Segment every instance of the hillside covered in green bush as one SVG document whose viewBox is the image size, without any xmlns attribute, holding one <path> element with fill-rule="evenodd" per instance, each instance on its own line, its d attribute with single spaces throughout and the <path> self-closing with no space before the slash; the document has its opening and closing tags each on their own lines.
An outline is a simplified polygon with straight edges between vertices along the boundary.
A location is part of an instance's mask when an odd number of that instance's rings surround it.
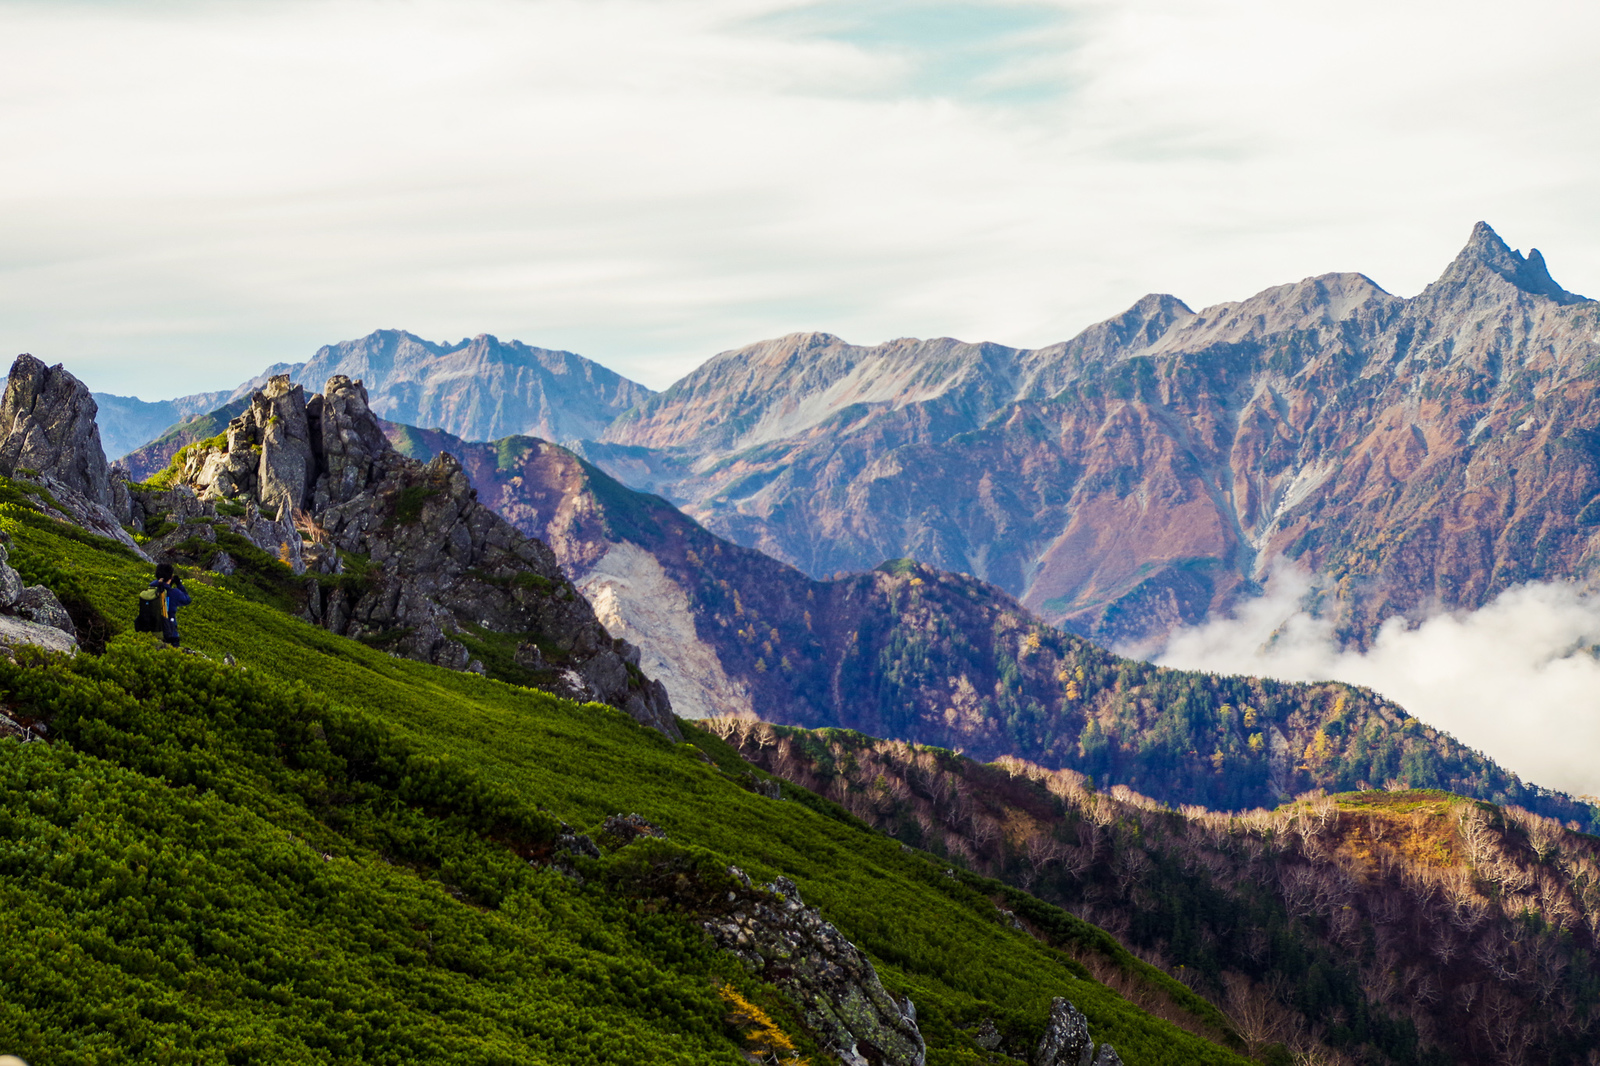
<svg viewBox="0 0 1600 1066">
<path fill-rule="evenodd" d="M 127 630 L 149 567 L 123 548 L 42 517 L 7 483 L 0 518 L 17 570 L 56 589 L 80 625 L 104 635 L 104 653 L 62 658 L 22 651 L 0 662 L 0 703 L 12 721 L 49 727 L 45 742 L 0 741 L 0 1050 L 39 1063 L 187 1062 L 741 1063 L 753 1037 L 749 1014 L 730 1014 L 728 990 L 762 1009 L 813 1065 L 831 1061 L 781 994 L 715 947 L 699 926 L 733 863 L 761 882 L 783 876 L 873 960 L 887 989 L 914 1002 L 931 1065 L 1012 1061 L 974 1042 L 985 1021 L 1015 1050 L 1034 1046 L 1056 995 L 1070 998 L 1131 1066 L 1239 1062 L 1228 1021 L 1178 983 L 1135 960 L 1102 931 L 1058 910 L 1026 934 L 997 905 L 999 885 L 956 875 L 802 789 L 769 799 L 733 751 L 705 733 L 677 747 L 618 711 L 405 660 L 302 623 L 249 596 L 242 576 L 191 575 L 194 603 L 182 617 L 187 655 Z M 638 813 L 668 836 L 605 849 L 598 858 L 567 855 L 561 840 L 620 812 Z M 1081 955 L 1090 951 L 1163 994 L 1171 1015 L 1206 1040 L 1137 1008 L 1089 976 Z"/>
</svg>

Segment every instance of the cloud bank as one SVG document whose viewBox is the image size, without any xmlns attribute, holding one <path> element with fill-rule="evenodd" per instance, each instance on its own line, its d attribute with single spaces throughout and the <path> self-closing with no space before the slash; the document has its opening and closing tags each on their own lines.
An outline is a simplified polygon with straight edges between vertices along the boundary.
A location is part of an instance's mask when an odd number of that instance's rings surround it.
<svg viewBox="0 0 1600 1066">
<path fill-rule="evenodd" d="M 1511 588 L 1477 611 L 1437 614 L 1414 626 L 1398 618 L 1387 621 L 1367 652 L 1341 649 L 1333 639 L 1330 622 L 1311 617 L 1299 606 L 1311 583 L 1305 573 L 1284 566 L 1274 572 L 1262 597 L 1242 603 L 1233 616 L 1176 632 L 1152 658 L 1161 665 L 1307 681 L 1337 680 L 1369 687 L 1392 699 L 1429 724 L 1482 751 L 1529 782 L 1578 794 L 1600 795 L 1600 643 L 1600 594 L 1568 583 L 1533 583 Z"/>
<path fill-rule="evenodd" d="M 869 0 L 856 4 L 762 0 L 130 0 L 117 3 L 0 1 L 0 333 L 11 348 L 66 362 L 95 388 L 157 397 L 234 384 L 271 361 L 307 358 L 317 345 L 391 326 L 446 340 L 485 331 L 580 352 L 659 388 L 716 351 L 797 329 L 826 329 L 866 344 L 908 334 L 1034 345 L 1058 341 L 1158 290 L 1204 305 L 1326 270 L 1362 270 L 1396 293 L 1419 290 L 1486 217 L 1513 243 L 1543 245 L 1558 279 L 1576 291 L 1600 291 L 1600 221 L 1591 194 L 1600 166 L 1600 127 L 1588 114 L 1600 91 L 1600 6 L 1569 0 L 1356 0 L 1332 6 L 1254 0 Z"/>
</svg>

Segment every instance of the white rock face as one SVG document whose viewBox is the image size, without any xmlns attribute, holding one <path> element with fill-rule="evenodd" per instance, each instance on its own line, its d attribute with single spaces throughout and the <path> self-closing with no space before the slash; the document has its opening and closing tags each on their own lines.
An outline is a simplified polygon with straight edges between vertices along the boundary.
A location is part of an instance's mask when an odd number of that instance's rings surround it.
<svg viewBox="0 0 1600 1066">
<path fill-rule="evenodd" d="M 727 677 L 714 650 L 698 638 L 686 593 L 648 552 L 629 541 L 612 546 L 593 569 L 577 583 L 612 636 L 626 639 L 641 648 L 640 669 L 666 686 L 675 713 L 684 719 L 753 712 L 749 690 Z"/>
</svg>

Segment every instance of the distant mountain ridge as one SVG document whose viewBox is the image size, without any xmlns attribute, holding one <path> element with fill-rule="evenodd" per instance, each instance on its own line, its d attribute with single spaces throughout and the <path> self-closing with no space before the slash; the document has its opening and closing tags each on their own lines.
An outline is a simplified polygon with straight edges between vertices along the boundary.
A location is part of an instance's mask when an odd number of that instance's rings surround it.
<svg viewBox="0 0 1600 1066">
<path fill-rule="evenodd" d="M 392 330 L 320 351 L 314 369 L 365 377 L 381 415 L 471 440 L 520 433 L 561 441 L 627 485 L 665 496 L 714 533 L 820 576 L 869 569 L 885 558 L 911 557 L 996 584 L 1042 618 L 1105 642 L 1143 642 L 1206 618 L 1254 591 L 1274 560 L 1291 559 L 1316 573 L 1323 605 L 1337 612 L 1341 637 L 1362 644 L 1385 618 L 1437 608 L 1474 609 L 1520 581 L 1590 576 L 1600 551 L 1600 306 L 1557 285 L 1537 249 L 1523 257 L 1482 222 L 1441 277 L 1412 299 L 1392 296 L 1361 273 L 1325 274 L 1196 312 L 1172 295 L 1151 295 L 1064 343 L 1028 350 L 942 338 L 857 347 L 827 333 L 795 334 L 717 355 L 659 395 L 582 360 L 484 338 L 449 349 Z M 169 434 L 130 461 L 135 475 L 157 469 L 178 445 L 225 424 L 220 414 Z M 554 381 L 585 401 L 541 430 L 537 413 L 562 407 Z"/>
<path fill-rule="evenodd" d="M 435 426 L 468 439 L 492 439 L 524 431 L 558 441 L 595 437 L 620 414 L 653 395 L 653 391 L 574 353 L 538 348 L 484 334 L 453 344 L 434 343 L 402 330 L 380 330 L 358 339 L 322 346 L 308 362 L 276 365 L 229 392 L 206 392 L 155 403 L 107 394 L 96 394 L 108 455 L 124 456 L 152 442 L 175 424 L 247 398 L 273 375 L 287 373 L 293 382 L 315 389 L 338 373 L 364 382 L 379 415 L 410 424 Z M 140 458 L 133 473 L 154 472 L 190 436 L 171 447 L 159 460 Z"/>
<path fill-rule="evenodd" d="M 1005 589 L 1042 617 L 1104 641 L 1139 641 L 1200 620 L 1254 589 L 1273 559 L 1294 559 L 1319 574 L 1346 638 L 1364 642 L 1384 618 L 1433 607 L 1475 608 L 1516 582 L 1592 573 L 1600 505 L 1600 306 L 1555 284 L 1537 250 L 1522 257 L 1482 222 L 1440 278 L 1411 300 L 1393 296 L 1360 273 L 1323 275 L 1195 312 L 1172 296 L 1153 295 L 1065 343 L 1031 351 L 942 339 L 857 347 L 826 334 L 797 334 L 719 355 L 615 423 L 583 454 L 630 484 L 666 495 L 713 531 L 820 575 L 866 568 L 883 559 L 910 555 L 942 569 L 972 573 Z"/>
</svg>

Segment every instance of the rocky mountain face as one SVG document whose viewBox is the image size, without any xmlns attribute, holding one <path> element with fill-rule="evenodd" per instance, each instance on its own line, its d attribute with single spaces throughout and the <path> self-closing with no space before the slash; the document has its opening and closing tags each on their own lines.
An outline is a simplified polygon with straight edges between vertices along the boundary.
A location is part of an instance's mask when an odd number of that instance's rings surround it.
<svg viewBox="0 0 1600 1066">
<path fill-rule="evenodd" d="M 480 335 L 454 345 L 434 344 L 400 331 L 379 331 L 363 338 L 321 348 L 303 369 L 304 381 L 320 381 L 339 373 L 367 381 L 373 410 L 385 418 L 414 425 L 438 427 L 466 439 L 487 440 L 521 432 L 559 441 L 593 437 L 618 416 L 652 395 L 650 390 L 580 356 Z"/>
<path fill-rule="evenodd" d="M 721 540 L 660 498 L 631 491 L 566 449 L 528 437 L 476 444 L 392 424 L 386 428 L 397 449 L 420 460 L 454 454 L 482 500 L 518 529 L 547 543 L 613 635 L 638 645 L 646 671 L 665 682 L 680 713 L 691 716 L 738 714 L 802 726 L 841 726 L 872 735 L 962 750 L 979 759 L 1015 756 L 1141 789 L 1167 802 L 1240 810 L 1316 788 L 1433 787 L 1526 807 L 1589 827 L 1600 825 L 1587 805 L 1534 788 L 1370 691 L 1339 684 L 1304 685 L 1166 669 L 1115 656 L 1087 640 L 1041 623 L 1000 588 L 905 560 L 860 574 L 820 582 L 759 552 Z"/>
<path fill-rule="evenodd" d="M 1600 848 L 1595 839 L 1518 807 L 1497 807 L 1435 792 L 1372 792 L 1336 797 L 1314 794 L 1279 810 L 1227 815 L 1192 807 L 1175 810 L 1121 786 L 1100 790 L 1081 775 L 1007 759 L 989 766 L 943 751 L 840 732 L 782 729 L 748 719 L 706 722 L 760 768 L 827 796 L 876 828 L 1070 910 L 1111 932 L 1222 1008 L 1258 1057 L 1272 1044 L 1286 1045 L 1300 1062 L 1588 1063 L 1599 1023 L 1592 1009 L 1600 915 Z M 1142 992 L 1124 979 L 1123 995 L 1138 1003 Z M 1027 922 L 1026 898 L 1018 899 L 1016 914 Z"/>
<path fill-rule="evenodd" d="M 97 406 L 86 388 L 60 365 L 49 367 L 31 355 L 18 355 L 10 370 L 4 397 L 0 401 L 0 473 L 10 477 L 22 471 L 52 479 L 102 506 L 113 503 L 113 493 L 96 420 Z"/>
<path fill-rule="evenodd" d="M 612 424 L 583 454 L 627 483 L 669 496 L 712 531 L 821 576 L 906 556 L 995 583 L 1045 619 L 1108 642 L 1143 639 L 1198 620 L 1255 586 L 1272 560 L 1291 559 L 1319 575 L 1346 637 L 1361 643 L 1383 618 L 1436 606 L 1472 609 L 1515 582 L 1590 573 L 1600 528 L 1600 305 L 1559 288 L 1536 250 L 1523 258 L 1482 223 L 1445 274 L 1412 300 L 1394 297 L 1360 274 L 1325 275 L 1196 312 L 1170 296 L 1151 296 L 1066 343 L 1031 351 L 942 339 L 857 347 L 825 334 L 798 334 L 720 355 Z"/>
<path fill-rule="evenodd" d="M 404 331 L 381 330 L 358 339 L 322 347 L 307 363 L 277 366 L 228 393 L 200 393 L 159 404 L 102 395 L 102 430 L 113 455 L 126 455 L 130 475 L 139 480 L 162 469 L 179 447 L 218 432 L 204 418 L 221 407 L 236 405 L 222 420 L 236 416 L 248 398 L 274 374 L 287 374 L 292 382 L 315 387 L 338 374 L 365 382 L 372 407 L 381 417 L 414 425 L 437 426 L 466 439 L 485 440 L 522 432 L 560 441 L 596 437 L 618 416 L 653 395 L 650 390 L 574 353 L 548 350 L 483 334 L 451 345 L 429 342 Z M 182 420 L 197 422 L 190 426 L 174 425 Z"/>
</svg>

